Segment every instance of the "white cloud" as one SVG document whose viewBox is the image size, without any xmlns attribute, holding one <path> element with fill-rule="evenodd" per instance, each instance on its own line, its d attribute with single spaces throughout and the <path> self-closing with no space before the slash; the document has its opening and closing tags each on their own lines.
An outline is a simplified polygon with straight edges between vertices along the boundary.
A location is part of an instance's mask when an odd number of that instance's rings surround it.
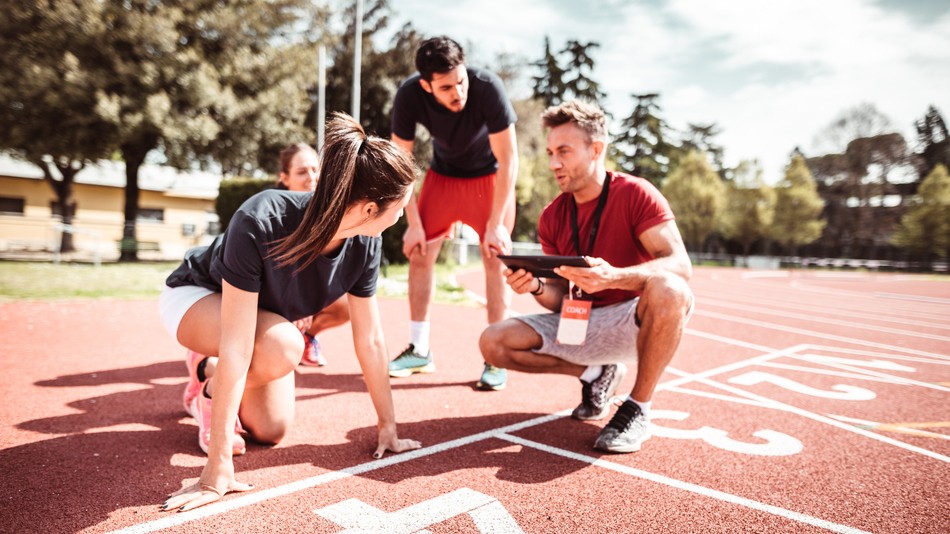
<svg viewBox="0 0 950 534">
<path fill-rule="evenodd" d="M 740 159 L 759 159 L 770 182 L 779 179 L 788 155 L 795 145 L 809 151 L 813 137 L 838 114 L 865 101 L 877 106 L 913 144 L 912 124 L 933 104 L 950 120 L 950 12 L 935 20 L 912 19 L 900 11 L 884 9 L 874 0 L 781 0 L 773 2 L 754 0 L 681 0 L 572 3 L 566 0 L 462 0 L 452 3 L 433 3 L 420 0 L 391 0 L 398 24 L 407 19 L 425 34 L 444 33 L 472 46 L 480 63 L 490 63 L 497 51 L 513 52 L 531 61 L 541 57 L 544 35 L 548 35 L 557 49 L 568 39 L 600 42 L 593 77 L 609 95 L 606 106 L 618 120 L 632 111 L 631 93 L 660 92 L 664 117 L 677 129 L 688 123 L 716 122 L 723 131 L 718 140 L 725 146 L 727 163 L 734 164 Z"/>
</svg>

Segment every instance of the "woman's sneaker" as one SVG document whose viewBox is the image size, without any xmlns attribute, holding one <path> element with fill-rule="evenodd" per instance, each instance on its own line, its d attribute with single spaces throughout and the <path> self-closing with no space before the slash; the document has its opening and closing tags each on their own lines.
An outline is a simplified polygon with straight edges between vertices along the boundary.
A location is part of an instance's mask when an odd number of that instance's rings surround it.
<svg viewBox="0 0 950 534">
<path fill-rule="evenodd" d="M 431 350 L 427 355 L 423 355 L 416 352 L 414 344 L 409 344 L 407 348 L 397 356 L 394 360 L 389 363 L 389 373 L 390 377 L 408 377 L 415 373 L 431 373 L 435 372 L 435 368 L 432 358 Z"/>
<path fill-rule="evenodd" d="M 199 447 L 207 455 L 211 437 L 211 408 L 212 402 L 211 398 L 199 393 L 192 401 L 192 405 L 191 410 L 198 424 Z M 232 454 L 236 456 L 243 455 L 246 451 L 246 445 L 245 441 L 241 435 L 244 431 L 238 418 L 235 425 L 235 431 L 231 436 Z"/>
<path fill-rule="evenodd" d="M 319 341 L 316 337 L 305 333 L 304 335 L 305 341 L 305 346 L 303 355 L 299 364 L 305 366 L 321 367 L 326 365 L 327 361 L 323 355 Z"/>
<path fill-rule="evenodd" d="M 206 356 L 190 350 L 186 354 L 186 366 L 188 370 L 189 381 L 186 385 L 182 399 L 185 411 L 191 416 L 196 417 L 192 410 L 192 404 L 194 399 L 200 394 L 201 388 L 201 383 L 197 375 L 197 370 L 199 365 L 206 357 Z"/>
<path fill-rule="evenodd" d="M 582 402 L 572 411 L 572 417 L 581 420 L 595 420 L 604 418 L 609 412 L 611 398 L 626 375 L 626 366 L 621 363 L 616 364 L 604 365 L 600 376 L 592 382 L 588 383 L 582 380 Z"/>
<path fill-rule="evenodd" d="M 651 437 L 649 422 L 639 406 L 633 401 L 628 399 L 623 403 L 610 421 L 602 430 L 595 441 L 594 447 L 599 450 L 618 453 L 627 453 L 639 451 L 643 442 Z"/>
</svg>

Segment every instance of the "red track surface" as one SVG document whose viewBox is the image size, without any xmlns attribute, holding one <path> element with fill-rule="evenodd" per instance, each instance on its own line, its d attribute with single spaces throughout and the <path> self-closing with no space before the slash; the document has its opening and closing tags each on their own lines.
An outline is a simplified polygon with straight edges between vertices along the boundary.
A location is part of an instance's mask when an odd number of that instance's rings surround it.
<svg viewBox="0 0 950 534">
<path fill-rule="evenodd" d="M 0 303 L 0 414 L 1 532 L 150 532 L 338 532 L 349 528 L 388 532 L 810 532 L 814 531 L 949 532 L 950 523 L 950 281 L 887 274 L 762 273 L 725 269 L 698 269 L 692 283 L 699 302 L 681 347 L 654 400 L 655 436 L 635 455 L 603 455 L 590 447 L 604 421 L 583 423 L 565 416 L 578 401 L 580 386 L 572 377 L 511 374 L 506 391 L 486 393 L 471 388 L 481 369 L 476 339 L 486 323 L 483 308 L 435 306 L 432 330 L 438 373 L 392 381 L 401 435 L 422 440 L 425 449 L 374 461 L 375 417 L 353 355 L 348 328 L 337 329 L 320 336 L 331 365 L 298 371 L 297 423 L 286 441 L 273 449 L 254 445 L 236 463 L 240 479 L 257 485 L 255 490 L 188 513 L 161 513 L 157 505 L 185 479 L 197 477 L 205 460 L 197 447 L 195 423 L 181 411 L 180 396 L 185 379 L 183 352 L 160 328 L 155 302 L 92 301 Z M 380 299 L 391 353 L 401 349 L 407 334 L 407 302 Z M 476 271 L 459 276 L 462 283 L 478 293 L 482 276 Z M 538 310 L 531 299 L 516 298 L 517 312 Z M 621 389 L 632 387 L 632 372 Z"/>
</svg>

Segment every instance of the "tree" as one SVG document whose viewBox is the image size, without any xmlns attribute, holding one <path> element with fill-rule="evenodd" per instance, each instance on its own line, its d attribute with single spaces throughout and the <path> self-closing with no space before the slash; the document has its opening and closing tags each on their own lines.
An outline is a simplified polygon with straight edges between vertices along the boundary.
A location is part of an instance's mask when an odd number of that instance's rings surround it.
<svg viewBox="0 0 950 534">
<path fill-rule="evenodd" d="M 227 168 L 241 168 L 245 160 L 259 161 L 263 135 L 282 143 L 304 134 L 300 127 L 306 107 L 305 82 L 314 75 L 303 66 L 312 64 L 313 52 L 306 49 L 307 24 L 320 20 L 307 0 L 237 0 L 232 2 L 168 0 L 131 0 L 116 2 L 50 0 L 24 3 L 12 39 L 43 44 L 59 42 L 57 35 L 69 36 L 61 49 L 68 49 L 75 58 L 74 77 L 88 81 L 83 88 L 95 100 L 76 109 L 88 123 L 74 134 L 108 140 L 125 162 L 126 176 L 122 260 L 134 260 L 139 191 L 138 172 L 148 153 L 159 148 L 173 165 L 184 167 L 198 160 L 222 163 Z M 3 54 L 11 65 L 3 71 L 26 72 L 33 66 L 55 72 L 62 59 L 54 54 L 43 54 L 35 45 L 23 54 Z M 38 122 L 56 136 L 58 107 L 40 102 L 35 111 Z M 79 21 L 72 33 L 62 31 L 63 12 L 77 5 L 81 6 Z M 40 90 L 51 96 L 56 91 L 54 79 Z"/>
<path fill-rule="evenodd" d="M 102 27 L 99 2 L 81 2 L 51 2 L 45 6 L 45 16 L 37 16 L 36 8 L 29 3 L 11 2 L 0 5 L 0 61 L 0 147 L 38 166 L 56 196 L 56 209 L 64 225 L 71 225 L 76 209 L 73 193 L 74 177 L 90 162 L 107 156 L 116 148 L 116 130 L 92 117 L 87 111 L 95 107 L 98 83 L 82 65 L 79 56 L 84 55 L 90 43 L 76 42 L 73 37 L 88 28 Z M 72 233 L 63 231 L 59 250 L 66 252 L 73 251 Z"/>
<path fill-rule="evenodd" d="M 820 237 L 825 226 L 826 222 L 820 218 L 824 204 L 817 191 L 817 184 L 802 156 L 794 156 L 786 169 L 784 180 L 775 188 L 776 200 L 774 219 L 770 232 L 772 239 L 784 246 L 792 248 L 793 252 L 796 247 L 812 243 Z"/>
<path fill-rule="evenodd" d="M 724 148 L 713 139 L 722 132 L 715 123 L 701 124 L 688 123 L 687 129 L 677 150 L 673 151 L 671 166 L 676 167 L 679 158 L 693 150 L 705 153 L 709 158 L 713 168 L 723 179 L 727 179 L 723 161 L 724 155 Z"/>
<path fill-rule="evenodd" d="M 560 65 L 557 57 L 551 50 L 550 39 L 545 35 L 544 44 L 544 57 L 533 64 L 540 72 L 532 77 L 533 83 L 533 97 L 541 100 L 546 107 L 558 104 L 565 100 L 567 89 L 564 79 L 566 72 Z"/>
<path fill-rule="evenodd" d="M 807 163 L 818 182 L 818 190 L 826 204 L 825 216 L 828 223 L 827 231 L 821 241 L 826 247 L 844 256 L 877 257 L 881 248 L 889 246 L 889 236 L 903 211 L 902 197 L 911 190 L 901 184 L 909 175 L 911 180 L 917 178 L 909 162 L 906 142 L 900 134 L 890 133 L 854 139 L 850 142 L 843 153 L 826 155 L 807 159 Z"/>
<path fill-rule="evenodd" d="M 390 136 L 390 125 L 393 98 L 400 82 L 415 72 L 415 52 L 423 38 L 410 24 L 406 24 L 398 30 L 392 38 L 390 48 L 381 50 L 376 46 L 377 36 L 388 28 L 391 12 L 387 0 L 374 0 L 365 6 L 363 14 L 363 24 L 360 93 L 360 122 L 366 131 L 385 138 Z M 355 11 L 355 1 L 343 13 L 345 23 L 343 31 L 330 37 L 329 60 L 331 64 L 327 71 L 327 111 L 351 112 L 354 55 Z"/>
<path fill-rule="evenodd" d="M 706 239 L 716 226 L 725 202 L 725 188 L 720 178 L 711 168 L 704 154 L 694 151 L 686 155 L 681 165 L 671 172 L 662 189 L 662 193 L 667 199 L 677 219 L 677 224 L 681 231 L 687 244 L 694 250 L 701 252 Z"/>
<path fill-rule="evenodd" d="M 557 183 L 549 169 L 546 151 L 546 137 L 539 118 L 544 109 L 544 103 L 539 99 L 528 99 L 513 102 L 516 113 L 521 119 L 515 124 L 518 143 L 519 161 L 518 178 L 516 184 L 516 217 L 515 226 L 512 236 L 512 240 L 533 242 L 537 241 L 537 224 L 544 207 L 560 193 Z"/>
<path fill-rule="evenodd" d="M 950 135 L 946 124 L 940 113 L 934 106 L 930 106 L 925 116 L 915 123 L 917 133 L 918 151 L 920 165 L 918 174 L 922 177 L 929 175 L 939 163 L 950 169 Z"/>
<path fill-rule="evenodd" d="M 636 102 L 633 113 L 622 121 L 619 134 L 615 137 L 612 150 L 612 157 L 625 172 L 645 178 L 658 187 L 670 170 L 670 158 L 674 147 L 668 142 L 669 128 L 664 120 L 659 117 L 660 108 L 657 102 L 660 94 L 654 93 L 632 95 Z"/>
<path fill-rule="evenodd" d="M 569 40 L 561 53 L 569 56 L 567 62 L 566 73 L 574 75 L 564 83 L 566 92 L 570 92 L 573 97 L 595 103 L 603 99 L 607 95 L 600 90 L 598 82 L 594 81 L 589 75 L 594 69 L 594 60 L 590 53 L 592 49 L 599 48 L 599 43 L 594 42 L 582 43 L 576 40 Z"/>
<path fill-rule="evenodd" d="M 895 245 L 924 253 L 928 255 L 934 254 L 944 258 L 950 257 L 950 176 L 946 166 L 938 163 L 921 184 L 917 195 L 912 205 L 903 216 L 893 236 L 893 241 Z"/>
<path fill-rule="evenodd" d="M 762 180 L 762 171 L 757 162 L 744 161 L 737 167 L 734 180 L 726 183 L 726 199 L 725 208 L 719 221 L 719 228 L 724 237 L 737 241 L 742 245 L 743 255 L 748 257 L 751 246 L 755 241 L 768 236 L 775 214 L 776 193 Z"/>
</svg>

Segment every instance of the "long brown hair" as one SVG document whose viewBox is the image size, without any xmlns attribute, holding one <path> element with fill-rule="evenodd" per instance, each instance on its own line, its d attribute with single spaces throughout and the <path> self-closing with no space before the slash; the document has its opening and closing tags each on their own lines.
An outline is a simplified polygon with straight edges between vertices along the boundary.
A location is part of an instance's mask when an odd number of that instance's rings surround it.
<svg viewBox="0 0 950 534">
<path fill-rule="evenodd" d="M 298 272 L 314 262 L 336 233 L 348 207 L 359 201 L 375 201 L 381 214 L 390 204 L 403 198 L 415 180 L 411 157 L 389 140 L 367 135 L 359 124 L 349 115 L 337 112 L 333 114 L 327 124 L 326 141 L 322 151 L 320 171 L 316 189 L 307 207 L 301 224 L 287 237 L 277 242 L 270 255 L 276 259 L 278 266 L 297 264 Z"/>
</svg>

